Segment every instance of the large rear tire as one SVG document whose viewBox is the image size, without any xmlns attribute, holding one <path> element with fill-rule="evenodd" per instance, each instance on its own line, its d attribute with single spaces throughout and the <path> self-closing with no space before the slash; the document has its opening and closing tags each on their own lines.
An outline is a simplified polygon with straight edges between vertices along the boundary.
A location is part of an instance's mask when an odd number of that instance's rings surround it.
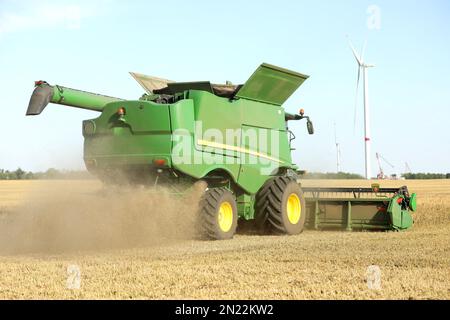
<svg viewBox="0 0 450 320">
<path fill-rule="evenodd" d="M 201 231 L 203 236 L 209 239 L 219 240 L 230 239 L 233 237 L 236 231 L 238 217 L 236 200 L 233 194 L 225 188 L 211 188 L 206 191 L 202 197 L 200 203 L 200 217 Z"/>
<path fill-rule="evenodd" d="M 257 223 L 264 231 L 270 231 L 277 234 L 286 234 L 293 235 L 301 233 L 304 227 L 306 215 L 305 208 L 305 201 L 300 187 L 294 179 L 286 177 L 274 177 L 267 181 L 257 194 L 255 207 Z"/>
</svg>

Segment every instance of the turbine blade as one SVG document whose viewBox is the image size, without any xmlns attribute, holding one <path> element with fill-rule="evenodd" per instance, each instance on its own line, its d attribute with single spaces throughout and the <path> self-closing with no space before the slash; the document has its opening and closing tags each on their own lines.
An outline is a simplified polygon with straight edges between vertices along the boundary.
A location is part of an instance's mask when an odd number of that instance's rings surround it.
<svg viewBox="0 0 450 320">
<path fill-rule="evenodd" d="M 349 39 L 349 44 L 355 58 L 359 65 L 362 65 L 363 63 L 361 59 L 358 55 L 352 44 L 350 40 Z"/>
<path fill-rule="evenodd" d="M 367 40 L 365 40 L 362 48 L 361 55 L 361 60 L 363 63 L 364 59 L 365 51 L 367 43 Z"/>
<path fill-rule="evenodd" d="M 357 116 L 358 98 L 359 88 L 360 76 L 361 66 L 358 66 L 357 82 L 356 85 L 355 99 L 354 112 L 354 134 L 356 131 L 356 122 Z"/>
</svg>

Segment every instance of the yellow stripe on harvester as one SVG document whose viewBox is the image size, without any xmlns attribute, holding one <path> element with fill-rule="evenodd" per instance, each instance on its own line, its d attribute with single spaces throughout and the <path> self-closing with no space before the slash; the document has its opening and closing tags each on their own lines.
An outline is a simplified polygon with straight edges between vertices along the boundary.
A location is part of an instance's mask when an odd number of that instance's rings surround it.
<svg viewBox="0 0 450 320">
<path fill-rule="evenodd" d="M 198 145 L 211 147 L 221 149 L 240 152 L 263 158 L 280 163 L 282 163 L 282 161 L 278 159 L 262 153 L 248 149 L 242 148 L 238 146 L 228 145 L 216 142 L 203 140 L 200 139 L 196 141 Z"/>
</svg>

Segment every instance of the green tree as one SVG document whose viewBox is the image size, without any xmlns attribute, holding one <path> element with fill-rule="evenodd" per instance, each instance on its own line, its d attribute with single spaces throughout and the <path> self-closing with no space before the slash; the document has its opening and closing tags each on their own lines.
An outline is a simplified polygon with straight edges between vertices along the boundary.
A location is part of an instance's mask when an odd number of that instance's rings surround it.
<svg viewBox="0 0 450 320">
<path fill-rule="evenodd" d="M 54 168 L 50 168 L 45 172 L 44 177 L 46 179 L 57 179 L 61 177 L 61 173 L 56 169 Z"/>
<path fill-rule="evenodd" d="M 18 169 L 14 171 L 14 172 L 15 179 L 22 180 L 20 179 L 24 179 L 23 178 L 26 173 L 27 172 L 23 171 L 20 167 Z"/>
</svg>

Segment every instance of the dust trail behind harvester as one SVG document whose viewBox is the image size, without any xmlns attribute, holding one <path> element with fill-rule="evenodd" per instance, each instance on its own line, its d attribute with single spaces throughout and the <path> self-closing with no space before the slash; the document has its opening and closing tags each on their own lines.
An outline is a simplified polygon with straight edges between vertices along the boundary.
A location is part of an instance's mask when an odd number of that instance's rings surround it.
<svg viewBox="0 0 450 320">
<path fill-rule="evenodd" d="M 151 246 L 195 237 L 195 215 L 202 188 L 195 188 L 185 197 L 176 196 L 163 189 L 151 191 L 147 189 L 130 187 L 110 189 L 98 189 L 93 192 L 86 190 L 84 181 L 68 181 L 55 184 L 50 182 L 43 183 L 41 187 L 27 196 L 21 205 L 4 215 L 0 221 L 0 254 L 37 253 L 58 253 L 85 250 L 110 249 Z"/>
</svg>

